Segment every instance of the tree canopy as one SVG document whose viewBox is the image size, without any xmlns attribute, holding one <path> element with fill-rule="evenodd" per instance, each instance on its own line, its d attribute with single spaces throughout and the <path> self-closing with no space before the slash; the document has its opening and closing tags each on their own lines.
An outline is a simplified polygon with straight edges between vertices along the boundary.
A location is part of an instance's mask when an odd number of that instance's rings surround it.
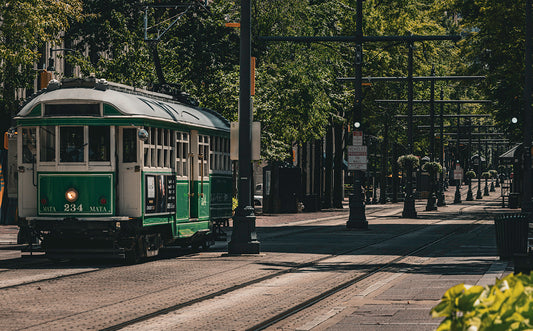
<svg viewBox="0 0 533 331">
<path fill-rule="evenodd" d="M 30 86 L 36 74 L 34 67 L 41 44 L 61 38 L 69 40 L 76 51 L 66 55 L 69 62 L 79 65 L 84 75 L 92 73 L 110 80 L 140 87 L 152 87 L 160 83 L 155 72 L 153 46 L 157 50 L 166 82 L 174 84 L 199 101 L 201 105 L 218 111 L 230 120 L 237 120 L 239 84 L 239 29 L 225 27 L 226 22 L 238 22 L 240 18 L 240 1 L 210 0 L 207 10 L 198 8 L 182 13 L 177 9 L 148 9 L 148 23 L 150 36 L 165 29 L 177 16 L 181 17 L 156 44 L 144 41 L 144 10 L 149 1 L 103 0 L 27 0 L 15 2 L 1 0 L 0 46 L 3 116 L 9 116 L 16 104 L 15 89 Z M 353 82 L 340 82 L 337 78 L 354 76 L 354 43 L 314 43 L 262 42 L 257 36 L 348 36 L 356 34 L 355 14 L 356 0 L 309 0 L 295 1 L 273 0 L 264 1 L 252 0 L 253 56 L 257 58 L 256 73 L 256 94 L 254 98 L 254 119 L 262 122 L 263 156 L 268 159 L 285 159 L 292 144 L 320 138 L 333 123 L 349 126 L 354 106 Z M 448 98 L 475 98 L 495 100 L 497 105 L 491 109 L 499 123 L 506 125 L 511 114 L 519 115 L 523 84 L 524 7 L 522 2 L 486 0 L 423 0 L 414 2 L 406 0 L 365 0 L 363 4 L 363 32 L 367 36 L 464 34 L 461 42 L 419 42 L 415 44 L 414 74 L 428 76 L 434 67 L 437 75 L 486 75 L 487 79 L 481 84 L 439 84 Z M 377 82 L 364 87 L 363 110 L 363 130 L 377 136 L 383 134 L 384 123 L 390 124 L 397 139 L 405 140 L 405 122 L 392 120 L 393 116 L 405 112 L 405 106 L 377 105 L 375 99 L 407 99 L 406 83 Z M 363 76 L 406 76 L 408 47 L 402 42 L 375 42 L 364 44 Z M 429 88 L 427 83 L 415 83 L 415 98 L 429 98 Z M 416 151 L 427 150 L 427 133 L 417 132 Z M 428 106 L 417 106 L 415 112 L 428 114 Z"/>
</svg>

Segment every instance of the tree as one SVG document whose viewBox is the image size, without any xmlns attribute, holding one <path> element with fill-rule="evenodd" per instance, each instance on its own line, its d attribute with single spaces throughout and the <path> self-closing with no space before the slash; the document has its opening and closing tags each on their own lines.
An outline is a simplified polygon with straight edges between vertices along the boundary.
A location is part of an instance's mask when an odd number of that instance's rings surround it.
<svg viewBox="0 0 533 331">
<path fill-rule="evenodd" d="M 525 1 L 503 0 L 505 1 L 487 0 L 468 1 L 460 0 L 449 1 L 441 0 L 439 6 L 441 11 L 448 19 L 457 31 L 463 33 L 466 37 L 458 43 L 462 60 L 457 67 L 457 73 L 471 75 L 484 75 L 488 78 L 481 84 L 480 89 L 482 96 L 495 102 L 492 108 L 495 116 L 501 126 L 508 129 L 511 117 L 522 118 L 520 103 L 523 93 L 524 72 L 525 12 Z"/>
<path fill-rule="evenodd" d="M 31 88 L 37 73 L 33 66 L 41 55 L 38 50 L 46 42 L 59 41 L 61 32 L 67 30 L 69 26 L 69 21 L 81 16 L 81 4 L 79 0 L 60 0 L 56 1 L 42 0 L 24 0 L 16 1 L 0 0 L 1 15 L 0 22 L 0 67 L 0 89 L 1 93 L 0 106 L 0 112 L 2 127 L 2 131 L 6 130 L 17 109 L 19 96 L 15 93 L 17 89 Z"/>
</svg>

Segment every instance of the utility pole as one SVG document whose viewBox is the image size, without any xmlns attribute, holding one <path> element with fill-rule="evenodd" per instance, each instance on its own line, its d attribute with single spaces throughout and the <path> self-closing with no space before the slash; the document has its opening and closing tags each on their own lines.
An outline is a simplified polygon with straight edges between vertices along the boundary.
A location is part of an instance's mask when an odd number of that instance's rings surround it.
<svg viewBox="0 0 533 331">
<path fill-rule="evenodd" d="M 241 0 L 240 53 L 240 81 L 239 102 L 240 106 L 239 117 L 239 163 L 238 186 L 238 206 L 235 211 L 235 215 L 233 218 L 233 229 L 230 242 L 228 244 L 228 254 L 258 254 L 260 251 L 260 244 L 256 235 L 254 210 L 252 203 L 251 181 L 252 177 L 251 146 L 252 136 L 251 132 L 252 122 L 251 95 L 251 0 Z"/>
</svg>

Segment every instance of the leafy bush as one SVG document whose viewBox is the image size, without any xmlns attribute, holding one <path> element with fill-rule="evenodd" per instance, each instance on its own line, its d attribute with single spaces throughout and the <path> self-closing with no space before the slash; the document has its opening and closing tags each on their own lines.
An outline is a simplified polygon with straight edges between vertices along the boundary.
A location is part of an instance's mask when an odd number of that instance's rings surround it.
<svg viewBox="0 0 533 331">
<path fill-rule="evenodd" d="M 466 330 L 471 331 L 496 330 L 533 330 L 533 272 L 530 276 L 521 274 L 515 275 L 511 274 L 501 279 L 497 279 L 494 285 L 488 286 L 470 286 L 463 284 L 456 285 L 447 290 L 440 302 L 431 311 L 432 317 L 446 317 L 436 331 L 449 330 Z"/>
<path fill-rule="evenodd" d="M 498 174 L 499 173 L 495 170 L 489 170 L 490 175 L 492 178 L 496 178 L 496 177 Z"/>
<path fill-rule="evenodd" d="M 476 178 L 476 173 L 474 171 L 470 170 L 471 171 L 467 171 L 465 175 L 467 179 L 468 178 L 471 179 Z"/>
<path fill-rule="evenodd" d="M 414 168 L 419 166 L 419 162 L 420 162 L 418 157 L 412 154 L 407 154 L 409 155 L 403 155 L 398 158 L 397 162 L 400 167 L 405 170 L 410 166 Z"/>
<path fill-rule="evenodd" d="M 482 178 L 485 179 L 489 179 L 491 176 L 489 172 L 483 172 L 481 175 Z"/>
<path fill-rule="evenodd" d="M 233 197 L 232 200 L 232 211 L 235 211 L 236 207 L 237 209 L 238 203 L 238 199 L 235 197 Z"/>
<path fill-rule="evenodd" d="M 433 175 L 442 172 L 442 166 L 437 162 L 427 162 L 422 166 L 422 170 L 426 171 Z"/>
</svg>

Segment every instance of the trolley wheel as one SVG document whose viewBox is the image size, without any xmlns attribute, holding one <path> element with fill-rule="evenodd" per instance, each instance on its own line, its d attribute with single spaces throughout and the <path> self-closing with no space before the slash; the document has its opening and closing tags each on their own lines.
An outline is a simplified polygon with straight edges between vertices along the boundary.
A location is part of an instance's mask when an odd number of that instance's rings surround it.
<svg viewBox="0 0 533 331">
<path fill-rule="evenodd" d="M 143 245 L 141 236 L 137 236 L 135 240 L 133 245 L 132 245 L 131 249 L 125 251 L 125 262 L 128 264 L 135 264 L 140 262 L 142 255 L 141 253 L 140 255 L 140 249 Z"/>
</svg>

